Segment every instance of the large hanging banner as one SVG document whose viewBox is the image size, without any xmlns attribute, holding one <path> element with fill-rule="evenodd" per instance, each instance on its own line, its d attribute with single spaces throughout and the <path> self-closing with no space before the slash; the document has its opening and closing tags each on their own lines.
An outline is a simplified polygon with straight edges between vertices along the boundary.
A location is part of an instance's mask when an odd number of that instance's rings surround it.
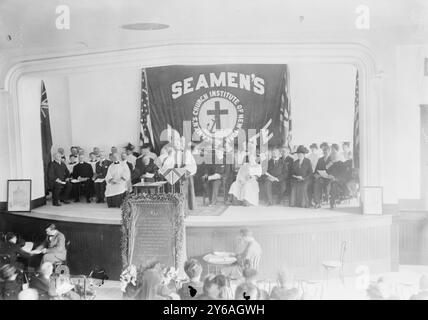
<svg viewBox="0 0 428 320">
<path fill-rule="evenodd" d="M 284 143 L 284 131 L 283 110 L 288 78 L 288 70 L 286 65 L 206 65 L 202 66 L 172 66 L 147 68 L 146 72 L 149 97 L 150 119 L 153 132 L 154 145 L 157 152 L 165 142 L 161 141 L 161 132 L 167 130 L 169 126 L 183 135 L 184 121 L 190 122 L 192 137 L 198 136 L 199 141 L 220 138 L 230 142 L 237 136 L 241 128 L 247 133 L 249 129 L 260 130 L 268 125 L 268 132 L 273 135 L 269 143 L 278 145 Z"/>
</svg>

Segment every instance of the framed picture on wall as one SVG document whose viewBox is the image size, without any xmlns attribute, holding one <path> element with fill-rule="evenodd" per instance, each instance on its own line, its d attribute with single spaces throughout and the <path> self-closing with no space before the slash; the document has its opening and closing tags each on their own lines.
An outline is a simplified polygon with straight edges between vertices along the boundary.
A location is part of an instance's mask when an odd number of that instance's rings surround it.
<svg viewBox="0 0 428 320">
<path fill-rule="evenodd" d="M 14 180 L 7 180 L 7 204 L 9 212 L 31 212 L 31 190 L 32 180 L 28 179 L 18 179 Z"/>
<path fill-rule="evenodd" d="M 379 186 L 367 186 L 363 188 L 363 214 L 377 215 L 381 215 L 383 211 L 383 188 Z"/>
</svg>

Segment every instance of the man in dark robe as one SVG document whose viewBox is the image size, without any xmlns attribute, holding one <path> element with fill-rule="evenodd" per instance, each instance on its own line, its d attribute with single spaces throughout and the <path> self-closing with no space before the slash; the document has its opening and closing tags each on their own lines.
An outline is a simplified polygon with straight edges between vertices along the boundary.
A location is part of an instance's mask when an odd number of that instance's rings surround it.
<svg viewBox="0 0 428 320">
<path fill-rule="evenodd" d="M 305 154 L 309 151 L 301 144 L 296 151 L 298 159 L 294 161 L 291 173 L 292 181 L 291 185 L 290 206 L 293 207 L 299 207 L 308 208 L 310 205 L 308 192 L 308 188 L 312 174 L 312 166 L 311 161 L 307 158 L 305 158 Z"/>
<path fill-rule="evenodd" d="M 268 202 L 268 206 L 273 205 L 273 196 L 272 187 L 277 191 L 278 197 L 277 203 L 280 204 L 282 197 L 285 193 L 288 175 L 288 165 L 284 159 L 279 156 L 281 156 L 280 151 L 277 147 L 272 150 L 272 158 L 268 162 L 268 168 L 264 178 L 264 184 Z"/>
<path fill-rule="evenodd" d="M 97 200 L 95 201 L 98 203 L 104 203 L 106 184 L 105 178 L 107 173 L 108 168 L 112 162 L 105 158 L 105 154 L 104 152 L 100 152 L 100 159 L 96 164 L 95 169 L 95 173 L 94 188 Z"/>
<path fill-rule="evenodd" d="M 158 172 L 159 169 L 152 159 L 151 159 L 149 155 L 146 154 L 136 160 L 136 163 L 134 171 L 132 175 L 132 182 L 133 184 L 141 182 L 143 178 L 145 182 L 152 182 L 160 180 L 160 178 Z"/>
<path fill-rule="evenodd" d="M 81 188 L 84 186 L 87 203 L 90 203 L 92 201 L 90 199 L 93 193 L 93 182 L 92 177 L 93 179 L 94 173 L 91 164 L 85 162 L 85 158 L 84 155 L 79 155 L 79 163 L 74 166 L 72 175 L 73 179 L 77 180 L 77 182 L 73 183 L 75 199 L 75 202 L 79 202 L 80 198 Z"/>
<path fill-rule="evenodd" d="M 62 202 L 66 204 L 69 203 L 68 200 L 72 187 L 70 181 L 70 173 L 65 163 L 61 159 L 61 155 L 57 152 L 54 156 L 54 160 L 50 163 L 48 173 L 48 177 L 52 192 L 52 202 L 54 206 L 60 206 L 59 202 L 61 193 L 62 193 Z"/>
</svg>

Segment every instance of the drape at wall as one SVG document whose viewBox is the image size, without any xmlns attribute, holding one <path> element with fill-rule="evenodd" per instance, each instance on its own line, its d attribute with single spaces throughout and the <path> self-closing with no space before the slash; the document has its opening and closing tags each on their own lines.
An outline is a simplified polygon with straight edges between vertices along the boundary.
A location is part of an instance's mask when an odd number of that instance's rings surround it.
<svg viewBox="0 0 428 320">
<path fill-rule="evenodd" d="M 356 74 L 355 93 L 354 118 L 353 144 L 353 164 L 354 168 L 359 168 L 360 166 L 360 141 L 359 120 L 359 77 L 358 70 Z"/>
<path fill-rule="evenodd" d="M 183 121 L 190 121 L 193 138 L 209 141 L 215 137 L 233 141 L 241 128 L 245 131 L 249 129 L 260 130 L 268 124 L 268 132 L 273 134 L 270 145 L 282 145 L 288 137 L 290 129 L 290 106 L 288 90 L 289 73 L 287 65 L 205 65 L 201 66 L 172 66 L 148 68 L 141 73 L 148 81 L 143 80 L 143 84 L 147 87 L 148 96 L 143 99 L 141 105 L 142 126 L 149 122 L 150 127 L 142 127 L 145 136 L 153 137 L 153 146 L 158 152 L 165 142 L 161 142 L 161 131 L 167 130 L 169 126 L 183 135 Z M 145 108 L 149 103 L 149 113 Z"/>
<path fill-rule="evenodd" d="M 47 193 L 50 188 L 48 181 L 47 174 L 48 170 L 48 166 L 51 160 L 52 138 L 50 123 L 49 110 L 47 95 L 45 85 L 43 81 L 41 83 L 41 103 L 40 108 L 41 130 L 41 135 L 43 162 L 44 171 L 45 187 L 45 193 Z"/>
</svg>

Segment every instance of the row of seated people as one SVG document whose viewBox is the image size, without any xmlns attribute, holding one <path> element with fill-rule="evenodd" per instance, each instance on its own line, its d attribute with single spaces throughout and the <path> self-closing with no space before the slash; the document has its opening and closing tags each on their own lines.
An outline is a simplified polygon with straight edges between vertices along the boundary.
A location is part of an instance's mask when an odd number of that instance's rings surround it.
<svg viewBox="0 0 428 320">
<path fill-rule="evenodd" d="M 268 205 L 274 204 L 273 193 L 277 194 L 277 201 L 281 202 L 287 195 L 290 206 L 305 207 L 320 207 L 323 194 L 329 196 L 332 208 L 344 197 L 356 197 L 358 178 L 354 171 L 348 143 L 342 144 L 343 152 L 339 153 L 339 146 L 333 143 L 331 147 L 326 143 L 321 144 L 322 156 L 317 153 L 318 148 L 316 144 L 311 145 L 311 154 L 307 155 L 308 151 L 304 146 L 299 146 L 291 153 L 289 147 L 273 148 L 270 153 L 267 171 L 263 173 L 260 164 L 260 159 L 249 154 L 243 164 L 236 161 L 229 165 L 226 160 L 227 156 L 224 151 L 215 150 L 212 163 L 207 164 L 203 162 L 197 166 L 195 178 L 196 191 L 202 190 L 203 200 L 209 199 L 209 205 L 216 205 L 220 186 L 223 185 L 225 200 L 235 204 L 259 205 L 259 183 L 266 196 Z M 79 161 L 66 163 L 61 149 L 54 155 L 55 159 L 50 166 L 48 175 L 53 197 L 53 205 L 59 205 L 60 195 L 63 203 L 67 203 L 72 191 L 75 201 L 79 201 L 81 190 L 85 190 L 86 199 L 88 203 L 95 194 L 98 202 L 104 202 L 105 196 L 109 207 L 119 207 L 125 193 L 131 191 L 132 184 L 142 181 L 155 181 L 164 179 L 159 173 L 159 165 L 157 155 L 151 152 L 151 145 L 144 145 L 140 154 L 135 153 L 133 145 L 129 144 L 119 156 L 116 147 L 112 147 L 110 158 L 105 160 L 105 155 L 96 148 L 90 154 L 90 160 L 86 163 L 84 153 L 75 149 L 70 158 L 78 157 Z"/>
<path fill-rule="evenodd" d="M 292 154 L 288 147 L 274 147 L 270 152 L 267 169 L 264 173 L 260 163 L 260 157 L 249 154 L 242 165 L 222 165 L 216 164 L 206 165 L 202 164 L 198 168 L 202 177 L 204 193 L 208 193 L 212 204 L 216 202 L 219 188 L 222 181 L 225 189 L 225 198 L 230 200 L 232 204 L 257 206 L 263 192 L 268 206 L 274 204 L 274 196 L 276 196 L 276 202 L 280 203 L 288 196 L 290 206 L 299 207 L 311 207 L 320 208 L 323 198 L 330 200 L 330 206 L 334 207 L 343 199 L 357 197 L 358 176 L 353 168 L 352 156 L 346 148 L 349 144 L 345 143 L 341 154 L 339 150 L 339 146 L 333 143 L 331 147 L 326 143 L 321 144 L 322 156 L 317 153 L 318 148 L 316 144 L 311 144 L 311 152 L 308 156 L 308 150 L 303 146 L 298 146 Z M 216 163 L 221 163 L 221 154 L 216 157 Z M 346 158 L 342 154 L 347 154 Z"/>
</svg>

